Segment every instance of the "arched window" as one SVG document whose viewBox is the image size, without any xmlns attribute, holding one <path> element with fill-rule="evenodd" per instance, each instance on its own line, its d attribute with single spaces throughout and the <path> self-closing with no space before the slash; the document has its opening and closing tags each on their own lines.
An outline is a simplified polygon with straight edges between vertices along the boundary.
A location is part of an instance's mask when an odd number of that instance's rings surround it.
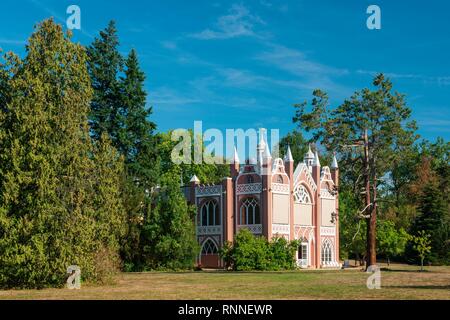
<svg viewBox="0 0 450 320">
<path fill-rule="evenodd" d="M 247 178 L 247 183 L 249 183 L 249 184 L 254 182 L 253 176 L 252 175 L 248 175 Z"/>
<path fill-rule="evenodd" d="M 300 238 L 300 245 L 298 249 L 298 258 L 299 260 L 303 260 L 307 261 L 308 257 L 308 242 L 306 238 L 302 238 L 301 240 Z"/>
<path fill-rule="evenodd" d="M 239 223 L 240 225 L 261 224 L 261 218 L 259 205 L 257 199 L 253 198 L 246 198 L 242 203 L 240 208 Z"/>
<path fill-rule="evenodd" d="M 220 212 L 218 206 L 217 201 L 213 200 L 208 200 L 202 205 L 201 210 L 201 214 L 200 225 L 203 226 L 221 225 L 220 216 Z"/>
<path fill-rule="evenodd" d="M 326 265 L 331 263 L 332 261 L 332 254 L 333 250 L 331 242 L 328 239 L 323 242 L 321 250 L 321 260 L 323 265 Z"/>
<path fill-rule="evenodd" d="M 277 183 L 281 183 L 282 185 L 283 181 L 283 177 L 280 175 L 278 175 L 277 178 Z"/>
<path fill-rule="evenodd" d="M 218 249 L 216 244 L 210 239 L 209 239 L 204 242 L 201 253 L 203 255 L 217 254 L 218 253 Z"/>
<path fill-rule="evenodd" d="M 312 203 L 311 198 L 307 190 L 304 186 L 300 184 L 294 190 L 294 196 L 295 202 L 300 203 L 306 204 L 310 204 Z"/>
</svg>

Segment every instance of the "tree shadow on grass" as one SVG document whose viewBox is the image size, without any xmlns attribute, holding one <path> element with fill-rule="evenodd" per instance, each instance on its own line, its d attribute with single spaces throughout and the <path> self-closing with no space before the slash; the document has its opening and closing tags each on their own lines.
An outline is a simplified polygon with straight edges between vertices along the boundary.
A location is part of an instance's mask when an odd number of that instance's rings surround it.
<svg viewBox="0 0 450 320">
<path fill-rule="evenodd" d="M 402 286 L 383 286 L 384 288 L 403 289 L 429 289 L 446 290 L 450 290 L 450 285 L 406 285 Z"/>
<path fill-rule="evenodd" d="M 380 271 L 387 272 L 397 272 L 414 273 L 432 273 L 437 271 L 426 270 L 420 271 L 420 269 L 392 269 L 384 267 L 380 269 Z"/>
</svg>

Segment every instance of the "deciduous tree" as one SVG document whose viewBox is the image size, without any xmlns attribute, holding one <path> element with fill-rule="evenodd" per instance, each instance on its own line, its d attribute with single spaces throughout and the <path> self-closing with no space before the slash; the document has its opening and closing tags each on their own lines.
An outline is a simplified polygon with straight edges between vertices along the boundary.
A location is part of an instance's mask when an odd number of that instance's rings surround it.
<svg viewBox="0 0 450 320">
<path fill-rule="evenodd" d="M 340 163 L 341 175 L 343 183 L 352 185 L 355 193 L 361 194 L 361 209 L 357 214 L 367 220 L 367 267 L 376 263 L 376 210 L 379 200 L 377 193 L 380 179 L 388 172 L 394 160 L 399 156 L 396 151 L 413 143 L 417 138 L 415 134 L 416 126 L 414 121 L 410 121 L 411 109 L 406 106 L 404 96 L 392 90 L 392 83 L 380 73 L 374 79 L 373 84 L 375 88 L 371 90 L 367 88 L 357 92 L 335 109 L 330 108 L 327 94 L 319 90 L 313 91 L 312 110 L 308 113 L 306 102 L 295 105 L 296 111 L 294 121 L 301 128 L 313 133 L 313 138 L 319 141 L 329 151 L 336 150 L 340 155 Z"/>
</svg>

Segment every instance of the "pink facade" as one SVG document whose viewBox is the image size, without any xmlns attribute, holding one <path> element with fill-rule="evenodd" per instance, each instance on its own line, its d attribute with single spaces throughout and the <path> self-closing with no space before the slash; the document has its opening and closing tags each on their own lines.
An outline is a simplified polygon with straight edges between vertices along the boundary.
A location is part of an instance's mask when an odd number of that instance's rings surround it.
<svg viewBox="0 0 450 320">
<path fill-rule="evenodd" d="M 338 195 L 337 191 L 339 172 L 335 157 L 330 169 L 328 166 L 321 167 L 318 154 L 309 151 L 302 162 L 295 165 L 289 147 L 284 159 L 278 158 L 272 159 L 267 143 L 261 138 L 258 145 L 258 160 L 240 164 L 236 152 L 231 169 L 231 177 L 224 178 L 221 184 L 213 185 L 203 185 L 194 175 L 187 190 L 188 201 L 197 207 L 196 231 L 201 250 L 198 261 L 202 267 L 222 267 L 223 263 L 217 254 L 224 241 L 233 241 L 234 235 L 242 228 L 247 228 L 256 235 L 262 235 L 269 239 L 276 237 L 284 237 L 289 240 L 298 239 L 301 243 L 296 254 L 298 267 L 312 268 L 339 267 Z"/>
</svg>

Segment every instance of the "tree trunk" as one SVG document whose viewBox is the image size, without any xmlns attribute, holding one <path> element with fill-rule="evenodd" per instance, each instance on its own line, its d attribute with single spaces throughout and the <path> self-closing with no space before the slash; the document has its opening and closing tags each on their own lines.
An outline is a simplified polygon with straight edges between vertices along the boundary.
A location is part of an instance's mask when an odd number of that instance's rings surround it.
<svg viewBox="0 0 450 320">
<path fill-rule="evenodd" d="M 376 206 L 374 206 L 371 213 L 369 221 L 368 242 L 368 249 L 369 247 L 367 260 L 368 262 L 368 266 L 377 264 L 376 263 Z"/>
<path fill-rule="evenodd" d="M 372 265 L 376 265 L 376 207 L 375 203 L 376 199 L 376 189 L 377 185 L 376 180 L 377 179 L 376 174 L 375 168 L 371 168 L 370 164 L 369 153 L 369 148 L 368 133 L 366 128 L 364 135 L 364 150 L 365 180 L 365 194 L 366 206 L 369 213 L 369 218 L 366 220 L 367 224 L 367 240 L 366 238 L 367 243 L 366 270 Z M 371 201 L 371 189 L 370 180 L 372 171 L 374 176 L 373 187 L 373 204 Z"/>
</svg>

